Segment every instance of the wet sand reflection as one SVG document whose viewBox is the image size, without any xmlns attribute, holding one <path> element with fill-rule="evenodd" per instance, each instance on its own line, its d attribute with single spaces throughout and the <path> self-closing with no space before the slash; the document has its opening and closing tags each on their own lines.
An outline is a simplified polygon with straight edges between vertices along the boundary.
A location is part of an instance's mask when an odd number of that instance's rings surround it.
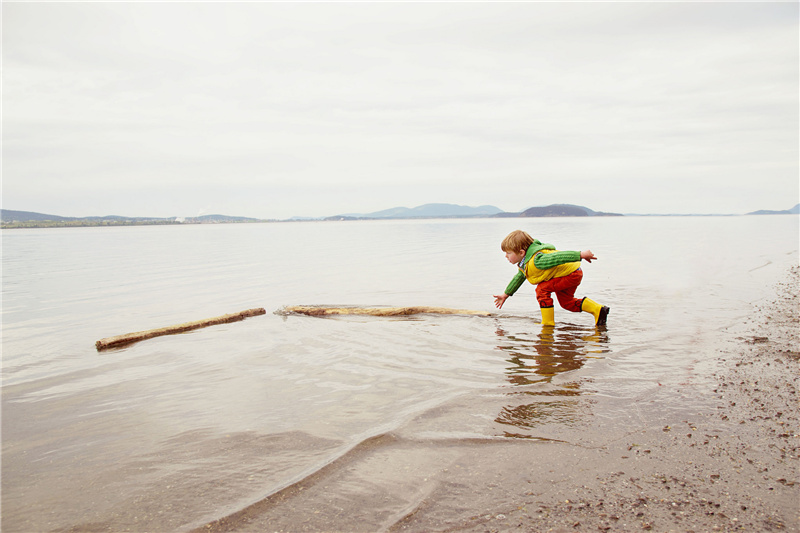
<svg viewBox="0 0 800 533">
<path fill-rule="evenodd" d="M 507 353 L 507 361 L 511 364 L 506 369 L 506 378 L 515 387 L 507 396 L 516 401 L 502 408 L 495 421 L 501 424 L 513 426 L 514 431 L 505 431 L 503 436 L 521 438 L 539 438 L 529 433 L 532 429 L 547 424 L 557 423 L 569 426 L 574 424 L 580 417 L 586 402 L 579 402 L 579 398 L 584 392 L 581 380 L 567 381 L 556 377 L 564 378 L 566 373 L 580 369 L 589 359 L 602 357 L 608 350 L 608 333 L 604 328 L 585 328 L 568 325 L 542 326 L 539 332 L 534 334 L 514 335 L 499 327 L 496 332 L 501 341 L 497 348 Z"/>
</svg>

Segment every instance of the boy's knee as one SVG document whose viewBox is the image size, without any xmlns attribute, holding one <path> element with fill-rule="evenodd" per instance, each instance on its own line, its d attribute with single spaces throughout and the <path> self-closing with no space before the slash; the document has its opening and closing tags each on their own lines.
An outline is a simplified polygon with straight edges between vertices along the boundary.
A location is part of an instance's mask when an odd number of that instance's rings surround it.
<svg viewBox="0 0 800 533">
<path fill-rule="evenodd" d="M 581 312 L 582 299 L 577 299 L 573 297 L 567 298 L 558 298 L 560 306 L 564 309 L 568 311 L 575 312 Z"/>
</svg>

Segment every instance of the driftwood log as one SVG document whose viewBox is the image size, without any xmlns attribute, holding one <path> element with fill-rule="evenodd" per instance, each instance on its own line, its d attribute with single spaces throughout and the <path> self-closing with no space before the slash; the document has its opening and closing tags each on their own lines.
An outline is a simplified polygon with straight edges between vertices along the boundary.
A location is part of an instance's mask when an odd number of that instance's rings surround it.
<svg viewBox="0 0 800 533">
<path fill-rule="evenodd" d="M 491 316 L 492 313 L 482 311 L 423 306 L 405 307 L 378 307 L 374 308 L 366 307 L 336 307 L 314 306 L 291 306 L 280 309 L 279 314 L 299 314 L 311 316 L 350 315 L 391 316 L 404 316 L 418 314 L 449 314 L 458 315 Z"/>
<path fill-rule="evenodd" d="M 212 318 L 179 324 L 162 328 L 130 333 L 102 339 L 96 342 L 96 347 L 98 351 L 122 346 L 143 340 L 165 335 L 181 333 L 209 326 L 239 321 L 252 316 L 262 315 L 266 313 L 265 309 L 261 308 L 255 308 L 236 313 L 224 315 Z"/>
</svg>

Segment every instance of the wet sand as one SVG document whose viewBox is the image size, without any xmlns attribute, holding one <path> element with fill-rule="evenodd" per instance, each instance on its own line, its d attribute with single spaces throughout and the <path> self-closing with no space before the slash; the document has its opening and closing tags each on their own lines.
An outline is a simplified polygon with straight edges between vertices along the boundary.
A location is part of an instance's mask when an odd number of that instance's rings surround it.
<svg viewBox="0 0 800 533">
<path fill-rule="evenodd" d="M 442 530 L 459 531 L 632 531 L 800 531 L 800 361 L 800 321 L 798 317 L 798 267 L 794 267 L 790 278 L 778 287 L 779 296 L 773 302 L 755 310 L 751 321 L 752 335 L 739 337 L 739 351 L 721 355 L 725 370 L 717 374 L 717 411 L 671 421 L 658 430 L 640 430 L 609 442 L 601 449 L 579 451 L 571 470 L 557 454 L 544 460 L 549 466 L 531 465 L 529 486 L 512 505 L 485 506 L 486 511 L 451 524 L 431 521 L 429 512 L 407 518 L 393 529 L 400 531 Z M 550 487 L 541 487 L 541 479 L 552 479 Z"/>
<path fill-rule="evenodd" d="M 498 531 L 800 531 L 800 404 L 800 359 L 798 301 L 800 270 L 796 265 L 777 289 L 774 301 L 754 309 L 745 334 L 738 334 L 732 347 L 720 347 L 713 376 L 715 407 L 705 412 L 650 418 L 624 432 L 589 428 L 575 442 L 540 439 L 423 439 L 419 419 L 414 430 L 402 430 L 369 439 L 327 467 L 273 495 L 223 519 L 198 526 L 196 531 Z M 691 386 L 673 392 L 691 395 Z"/>
</svg>

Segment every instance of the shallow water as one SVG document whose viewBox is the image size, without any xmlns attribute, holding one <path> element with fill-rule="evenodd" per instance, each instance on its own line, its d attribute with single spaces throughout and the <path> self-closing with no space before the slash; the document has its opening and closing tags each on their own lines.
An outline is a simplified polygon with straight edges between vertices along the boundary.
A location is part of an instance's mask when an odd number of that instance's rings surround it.
<svg viewBox="0 0 800 533">
<path fill-rule="evenodd" d="M 588 441 L 595 427 L 611 432 L 654 422 L 665 412 L 697 411 L 711 401 L 704 393 L 716 352 L 747 318 L 749 311 L 798 260 L 798 218 L 794 216 L 743 217 L 624 217 L 620 218 L 333 222 L 19 230 L 3 231 L 2 528 L 8 532 L 98 528 L 181 531 L 233 513 L 319 471 L 370 438 L 388 433 L 414 441 L 457 443 L 479 439 Z M 287 305 L 426 305 L 494 311 L 492 295 L 501 292 L 515 272 L 498 247 L 505 234 L 518 227 L 562 249 L 592 249 L 600 260 L 584 266 L 584 280 L 578 292 L 611 307 L 608 329 L 594 329 L 588 315 L 556 310 L 556 328 L 541 328 L 532 285 L 526 285 L 493 317 L 442 316 L 310 318 L 272 313 Z M 261 306 L 269 313 L 239 322 L 148 340 L 117 350 L 97 353 L 93 343 L 100 338 L 235 312 Z M 357 478 L 336 489 L 368 492 L 371 479 Z M 403 473 L 389 469 L 386 480 L 403 484 Z M 687 394 L 672 394 L 682 384 L 692 384 Z"/>
</svg>

